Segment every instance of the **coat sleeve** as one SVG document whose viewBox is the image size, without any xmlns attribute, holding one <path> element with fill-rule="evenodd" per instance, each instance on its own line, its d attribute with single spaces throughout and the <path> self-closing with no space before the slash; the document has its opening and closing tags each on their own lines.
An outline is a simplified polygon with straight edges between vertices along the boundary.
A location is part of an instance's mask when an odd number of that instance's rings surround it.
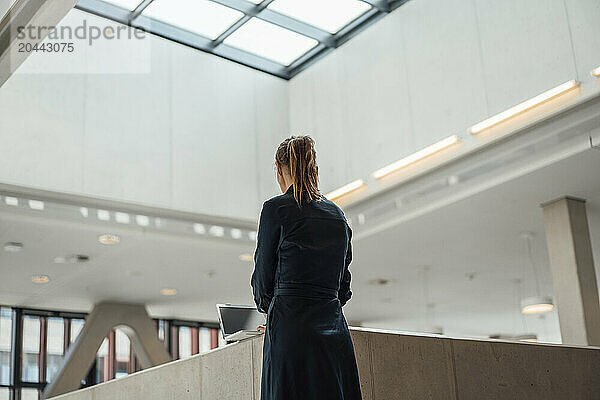
<svg viewBox="0 0 600 400">
<path fill-rule="evenodd" d="M 344 268 L 340 285 L 339 295 L 338 295 L 341 305 L 344 306 L 351 297 L 352 293 L 350 287 L 351 278 L 351 274 L 349 270 L 349 266 L 352 260 L 352 246 L 351 244 L 352 232 L 349 226 L 348 229 L 348 241 Z"/>
<path fill-rule="evenodd" d="M 251 282 L 255 302 L 259 311 L 263 313 L 267 313 L 272 299 L 274 295 L 275 277 L 278 261 L 278 252 L 281 230 L 281 225 L 274 206 L 266 202 L 263 206 L 260 216 L 257 241 L 257 245 L 254 256 L 254 260 L 255 264 Z"/>
</svg>

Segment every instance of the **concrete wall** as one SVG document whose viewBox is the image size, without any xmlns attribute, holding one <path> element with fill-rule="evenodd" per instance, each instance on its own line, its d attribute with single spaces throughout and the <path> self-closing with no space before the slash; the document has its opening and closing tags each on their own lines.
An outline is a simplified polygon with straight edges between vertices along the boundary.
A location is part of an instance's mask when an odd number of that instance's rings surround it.
<svg viewBox="0 0 600 400">
<path fill-rule="evenodd" d="M 463 135 L 472 140 L 466 132 L 471 125 L 570 79 L 579 79 L 585 85 L 599 89 L 589 72 L 600 63 L 600 2 L 593 0 L 429 0 L 408 2 L 290 81 L 290 131 L 296 133 L 308 132 L 317 139 L 322 187 L 325 192 L 359 178 L 368 178 L 372 172 L 421 148 L 453 134 Z"/>
<path fill-rule="evenodd" d="M 271 169 L 273 153 L 262 163 L 257 163 L 257 140 L 275 134 L 280 135 L 288 130 L 287 82 L 229 61 L 149 35 L 143 40 L 97 40 L 91 45 L 75 40 L 73 53 L 33 53 L 0 90 L 0 181 L 62 192 L 81 194 L 194 212 L 255 219 L 263 198 L 274 192 L 276 187 Z M 88 26 L 118 26 L 110 21 L 73 9 L 62 22 L 61 26 L 79 27 L 85 21 Z"/>
<path fill-rule="evenodd" d="M 466 340 L 379 332 L 353 329 L 352 334 L 358 362 L 363 398 L 367 400 L 433 399 L 440 400 L 503 399 L 554 400 L 595 398 L 600 391 L 600 380 L 597 375 L 600 364 L 600 349 L 548 345 Z M 65 400 L 102 400 L 115 399 L 142 400 L 189 399 L 260 400 L 260 381 L 262 338 L 259 337 L 187 359 L 146 370 L 121 379 L 55 398 Z"/>
<path fill-rule="evenodd" d="M 0 91 L 0 178 L 3 182 L 149 204 L 156 206 L 233 217 L 255 218 L 262 200 L 277 192 L 272 170 L 274 147 L 290 133 L 309 133 L 317 138 L 323 192 L 360 177 L 368 177 L 374 170 L 448 135 L 463 132 L 473 123 L 572 78 L 591 83 L 590 70 L 599 64 L 600 4 L 597 0 L 430 0 L 408 2 L 288 82 L 216 57 L 151 36 L 143 45 L 125 40 L 77 47 L 72 55 L 33 54 Z M 62 23 L 76 27 L 84 20 L 103 27 L 108 21 L 74 10 Z"/>
</svg>

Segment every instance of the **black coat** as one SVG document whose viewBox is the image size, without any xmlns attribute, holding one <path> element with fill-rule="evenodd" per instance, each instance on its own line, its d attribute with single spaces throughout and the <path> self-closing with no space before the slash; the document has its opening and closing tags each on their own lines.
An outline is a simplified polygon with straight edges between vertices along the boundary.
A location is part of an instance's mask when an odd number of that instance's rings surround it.
<svg viewBox="0 0 600 400">
<path fill-rule="evenodd" d="M 303 204 L 300 208 L 294 198 L 291 186 L 286 193 L 266 201 L 261 212 L 252 284 L 255 301 L 259 310 L 268 314 L 264 344 L 261 395 L 261 400 L 357 400 L 361 398 L 357 368 L 353 347 L 342 307 L 351 298 L 349 265 L 351 261 L 351 231 L 341 210 L 333 203 L 326 199 Z"/>
</svg>

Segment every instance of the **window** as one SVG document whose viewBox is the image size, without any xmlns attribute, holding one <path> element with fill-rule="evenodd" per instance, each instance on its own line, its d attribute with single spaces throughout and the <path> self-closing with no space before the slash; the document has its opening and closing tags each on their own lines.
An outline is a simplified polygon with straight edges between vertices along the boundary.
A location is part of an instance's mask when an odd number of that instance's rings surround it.
<svg viewBox="0 0 600 400">
<path fill-rule="evenodd" d="M 11 361 L 10 363 L 11 355 L 12 329 L 12 314 L 10 309 L 6 308 L 0 308 L 0 385 L 10 385 Z M 0 400 L 2 399 L 2 395 L 0 393 Z"/>
<path fill-rule="evenodd" d="M 64 351 L 64 344 L 65 322 L 62 318 L 47 318 L 47 338 L 46 361 L 46 382 L 51 382 L 58 371 L 62 362 Z"/>
<path fill-rule="evenodd" d="M 13 392 L 20 394 L 22 400 L 38 399 L 47 384 L 55 378 L 62 364 L 67 347 L 77 339 L 85 324 L 84 315 L 70 314 L 66 316 L 59 312 L 0 307 L 0 400 L 11 400 Z M 117 328 L 109 333 L 98 350 L 95 362 L 82 382 L 84 387 L 122 377 L 141 369 L 125 330 Z M 211 337 L 211 332 L 218 332 L 213 328 L 206 328 L 204 323 L 191 321 L 156 320 L 157 330 L 169 351 L 173 350 L 178 354 L 174 359 L 188 357 L 202 349 L 206 351 L 217 344 L 215 337 Z M 11 379 L 11 365 L 21 359 L 21 376 L 12 384 Z M 22 337 L 22 342 L 15 352 L 11 351 L 13 339 L 13 328 L 19 329 L 17 338 Z"/>
<path fill-rule="evenodd" d="M 26 382 L 39 382 L 40 375 L 39 374 L 40 367 L 39 363 L 40 359 L 40 344 L 41 318 L 36 316 L 24 316 L 23 321 L 22 370 L 22 380 Z"/>
<path fill-rule="evenodd" d="M 30 388 L 25 388 L 21 389 L 21 400 L 38 400 L 40 396 L 40 394 L 39 390 Z"/>
<path fill-rule="evenodd" d="M 179 357 L 181 359 L 190 357 L 192 354 L 192 328 L 185 326 L 179 326 Z"/>
<path fill-rule="evenodd" d="M 128 336 L 120 329 L 116 329 L 115 333 L 116 359 L 115 378 L 120 378 L 128 375 L 129 371 L 130 355 L 130 341 Z"/>
<path fill-rule="evenodd" d="M 208 328 L 200 328 L 199 335 L 200 335 L 199 344 L 200 349 L 200 353 L 204 353 L 210 350 L 211 350 L 211 336 L 210 329 Z"/>
<path fill-rule="evenodd" d="M 72 343 L 76 340 L 84 325 L 85 321 L 86 320 L 80 319 L 72 319 L 70 325 L 70 343 Z"/>
<path fill-rule="evenodd" d="M 105 338 L 100 347 L 97 353 L 96 360 L 96 382 L 99 383 L 109 380 L 112 378 L 109 373 L 109 368 L 108 345 L 108 339 Z"/>
</svg>

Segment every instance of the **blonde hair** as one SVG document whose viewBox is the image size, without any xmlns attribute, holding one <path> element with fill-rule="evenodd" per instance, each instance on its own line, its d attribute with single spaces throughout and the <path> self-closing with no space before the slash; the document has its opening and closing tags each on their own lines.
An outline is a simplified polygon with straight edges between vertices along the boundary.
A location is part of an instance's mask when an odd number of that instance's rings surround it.
<svg viewBox="0 0 600 400">
<path fill-rule="evenodd" d="M 300 207 L 303 201 L 308 202 L 321 199 L 321 194 L 318 187 L 318 167 L 316 161 L 315 141 L 309 136 L 292 136 L 283 141 L 279 146 L 275 155 L 275 159 L 280 165 L 288 168 L 293 182 L 293 188 L 294 198 Z"/>
</svg>

